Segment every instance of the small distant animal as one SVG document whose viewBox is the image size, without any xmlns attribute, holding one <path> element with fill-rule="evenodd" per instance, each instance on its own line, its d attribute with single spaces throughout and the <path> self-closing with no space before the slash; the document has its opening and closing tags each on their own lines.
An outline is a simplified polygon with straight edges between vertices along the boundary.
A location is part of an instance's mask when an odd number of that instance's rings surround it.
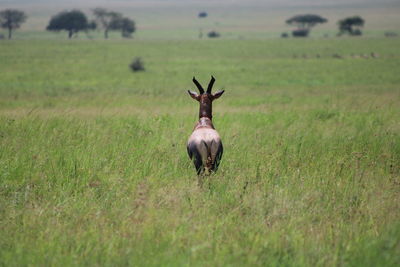
<svg viewBox="0 0 400 267">
<path fill-rule="evenodd" d="M 193 162 L 198 175 L 206 174 L 207 175 L 217 171 L 219 165 L 223 154 L 223 147 L 221 139 L 212 122 L 212 102 L 220 97 L 224 93 L 224 89 L 213 94 L 211 91 L 216 78 L 212 76 L 208 85 L 206 93 L 200 83 L 193 76 L 193 81 L 201 94 L 188 90 L 189 95 L 200 103 L 199 116 L 199 120 L 196 124 L 193 131 L 188 140 L 187 145 L 187 150 L 189 157 Z"/>
</svg>

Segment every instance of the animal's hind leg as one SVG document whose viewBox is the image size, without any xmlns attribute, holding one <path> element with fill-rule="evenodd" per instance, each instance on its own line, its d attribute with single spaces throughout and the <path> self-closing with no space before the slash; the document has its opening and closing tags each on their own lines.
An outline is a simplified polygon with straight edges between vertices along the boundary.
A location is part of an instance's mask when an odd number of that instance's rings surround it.
<svg viewBox="0 0 400 267">
<path fill-rule="evenodd" d="M 212 167 L 213 163 L 211 150 L 213 146 L 214 140 L 212 140 L 210 144 L 208 144 L 204 141 L 202 141 L 202 145 L 203 143 L 205 150 L 206 148 L 206 157 L 204 169 L 204 174 L 206 175 L 210 175 L 212 170 Z"/>
<path fill-rule="evenodd" d="M 223 152 L 223 146 L 221 141 L 218 145 L 219 146 L 215 149 L 217 150 L 212 166 L 212 171 L 215 172 L 218 170 L 219 165 L 222 158 Z"/>
<path fill-rule="evenodd" d="M 195 152 L 193 161 L 198 175 L 199 175 L 204 172 L 204 167 L 202 161 L 201 155 L 198 153 L 196 153 Z"/>
<path fill-rule="evenodd" d="M 196 169 L 198 175 L 200 175 L 204 170 L 204 168 L 201 155 L 199 151 L 198 150 L 196 145 L 192 143 L 188 145 L 188 152 L 191 159 L 192 159 Z"/>
</svg>

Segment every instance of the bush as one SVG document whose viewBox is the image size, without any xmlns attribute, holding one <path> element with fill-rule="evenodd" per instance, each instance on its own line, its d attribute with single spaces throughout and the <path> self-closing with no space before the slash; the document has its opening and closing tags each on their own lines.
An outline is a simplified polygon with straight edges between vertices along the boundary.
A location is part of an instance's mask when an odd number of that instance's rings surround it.
<svg viewBox="0 0 400 267">
<path fill-rule="evenodd" d="M 208 13 L 203 11 L 204 12 L 200 12 L 198 15 L 199 18 L 204 18 L 208 16 Z"/>
<path fill-rule="evenodd" d="M 140 57 L 135 57 L 137 58 L 134 58 L 132 62 L 129 66 L 133 72 L 144 71 L 145 71 L 144 65 L 143 62 Z"/>
<path fill-rule="evenodd" d="M 211 38 L 216 38 L 220 37 L 220 34 L 219 33 L 215 31 L 212 31 L 208 33 L 208 37 Z"/>
<path fill-rule="evenodd" d="M 281 34 L 281 38 L 288 38 L 289 37 L 288 33 L 285 32 Z"/>
<path fill-rule="evenodd" d="M 385 37 L 397 37 L 398 36 L 397 33 L 393 32 L 386 32 L 384 33 Z"/>
<path fill-rule="evenodd" d="M 296 29 L 298 30 L 293 30 L 292 32 L 292 36 L 295 37 L 307 37 L 309 33 L 309 30 L 307 29 Z"/>
</svg>

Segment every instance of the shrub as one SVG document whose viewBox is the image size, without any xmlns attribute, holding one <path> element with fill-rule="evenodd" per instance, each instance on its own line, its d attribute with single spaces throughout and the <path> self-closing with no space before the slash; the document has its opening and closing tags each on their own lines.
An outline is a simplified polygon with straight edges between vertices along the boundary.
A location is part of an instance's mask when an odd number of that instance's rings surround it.
<svg viewBox="0 0 400 267">
<path fill-rule="evenodd" d="M 212 31 L 208 33 L 208 37 L 211 38 L 216 38 L 220 37 L 220 34 L 219 33 L 215 31 Z"/>
<path fill-rule="evenodd" d="M 134 58 L 132 62 L 129 66 L 133 72 L 144 71 L 145 71 L 144 65 L 143 62 L 140 57 L 135 57 L 137 58 Z"/>
<path fill-rule="evenodd" d="M 204 11 L 202 13 L 201 11 L 198 15 L 199 18 L 204 18 L 208 16 L 208 13 Z"/>
<path fill-rule="evenodd" d="M 292 36 L 295 37 L 307 37 L 309 33 L 309 30 L 307 29 L 297 29 L 292 31 Z"/>
<path fill-rule="evenodd" d="M 385 37 L 397 37 L 398 36 L 397 33 L 393 32 L 386 32 L 384 33 Z"/>
</svg>

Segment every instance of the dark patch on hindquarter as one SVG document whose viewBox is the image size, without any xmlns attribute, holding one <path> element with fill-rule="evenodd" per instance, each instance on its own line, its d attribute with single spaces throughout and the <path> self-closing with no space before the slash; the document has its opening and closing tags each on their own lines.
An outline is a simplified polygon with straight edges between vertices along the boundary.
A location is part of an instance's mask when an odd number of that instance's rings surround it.
<svg viewBox="0 0 400 267">
<path fill-rule="evenodd" d="M 222 158 L 223 152 L 223 146 L 221 141 L 220 140 L 218 148 L 214 162 L 212 166 L 212 171 L 216 172 L 218 169 L 220 162 Z"/>
<path fill-rule="evenodd" d="M 212 162 L 211 148 L 214 141 L 214 139 L 209 147 L 206 142 L 202 141 L 201 143 L 204 144 L 207 150 L 207 156 L 206 165 L 205 167 L 203 164 L 202 158 L 200 153 L 198 150 L 198 148 L 194 142 L 187 145 L 187 151 L 190 158 L 194 163 L 197 173 L 198 174 L 204 172 L 205 168 L 206 167 L 211 171 L 216 172 L 219 166 L 223 153 L 223 147 L 222 142 L 219 142 L 219 144 L 215 159 Z"/>
<path fill-rule="evenodd" d="M 210 170 L 212 170 L 212 164 L 213 166 L 212 157 L 211 150 L 214 140 L 212 140 L 210 146 L 208 146 L 206 142 L 202 140 L 202 142 L 206 148 L 207 152 L 206 165 L 205 167 Z"/>
<path fill-rule="evenodd" d="M 197 173 L 198 174 L 199 174 L 204 170 L 202 162 L 201 154 L 199 152 L 195 143 L 189 143 L 187 146 L 187 151 L 190 158 L 194 163 Z"/>
</svg>

